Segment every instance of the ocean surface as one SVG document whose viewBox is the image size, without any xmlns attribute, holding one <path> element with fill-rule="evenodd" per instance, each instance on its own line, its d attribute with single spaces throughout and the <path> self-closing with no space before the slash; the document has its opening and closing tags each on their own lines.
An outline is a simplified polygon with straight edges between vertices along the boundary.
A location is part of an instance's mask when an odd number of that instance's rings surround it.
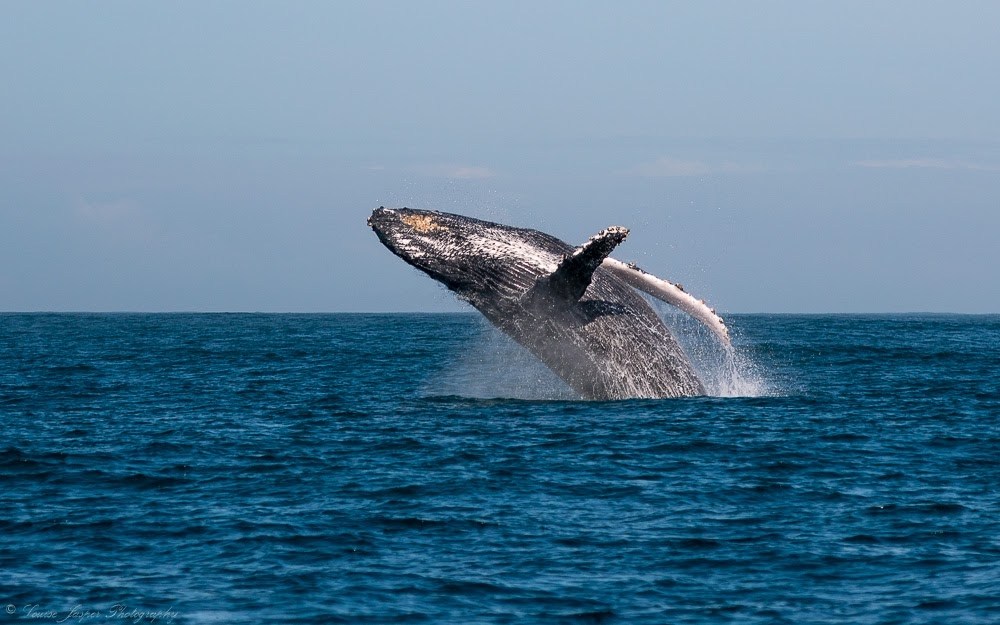
<svg viewBox="0 0 1000 625">
<path fill-rule="evenodd" d="M 855 623 L 1000 623 L 1000 316 L 731 316 L 738 357 L 731 366 L 683 322 L 676 327 L 716 397 L 585 403 L 475 314 L 313 315 L 227 314 L 2 314 L 0 323 L 0 621 L 87 623 Z"/>
</svg>

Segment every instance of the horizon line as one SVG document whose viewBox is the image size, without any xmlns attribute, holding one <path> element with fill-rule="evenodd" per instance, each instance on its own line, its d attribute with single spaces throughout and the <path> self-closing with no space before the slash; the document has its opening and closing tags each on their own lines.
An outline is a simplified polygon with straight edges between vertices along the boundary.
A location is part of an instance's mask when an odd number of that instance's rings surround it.
<svg viewBox="0 0 1000 625">
<path fill-rule="evenodd" d="M 410 310 L 388 311 L 279 311 L 253 310 L 162 310 L 156 311 L 128 310 L 0 310 L 0 315 L 182 315 L 419 315 L 474 315 L 481 314 L 474 310 L 460 311 L 432 311 Z M 905 316 L 927 315 L 956 316 L 991 316 L 1000 315 L 1000 311 L 993 312 L 917 311 L 719 311 L 720 316 L 771 315 L 804 316 Z"/>
</svg>

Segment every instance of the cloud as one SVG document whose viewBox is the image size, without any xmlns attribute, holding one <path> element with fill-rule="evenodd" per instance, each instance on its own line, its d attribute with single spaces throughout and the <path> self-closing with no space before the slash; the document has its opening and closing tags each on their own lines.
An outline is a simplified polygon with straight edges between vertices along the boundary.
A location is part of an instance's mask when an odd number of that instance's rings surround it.
<svg viewBox="0 0 1000 625">
<path fill-rule="evenodd" d="M 702 161 L 677 159 L 669 157 L 662 157 L 654 161 L 637 165 L 623 173 L 630 175 L 645 177 L 686 177 L 733 173 L 743 173 L 755 171 L 760 171 L 760 168 L 731 163 L 708 164 Z"/>
<path fill-rule="evenodd" d="M 121 199 L 106 201 L 97 201 L 80 198 L 73 203 L 73 213 L 78 224 L 92 232 L 100 232 L 118 239 L 131 240 L 138 242 L 151 241 L 155 236 L 157 229 L 150 216 L 137 202 L 129 199 Z"/>
<path fill-rule="evenodd" d="M 930 158 L 910 158 L 904 159 L 869 160 L 856 161 L 854 164 L 861 167 L 870 168 L 908 169 L 913 168 L 952 170 L 981 171 L 996 172 L 1000 171 L 1000 164 L 979 163 L 954 159 Z"/>
<path fill-rule="evenodd" d="M 136 202 L 126 199 L 122 199 L 110 201 L 92 201 L 80 198 L 75 202 L 74 211 L 76 215 L 85 221 L 105 224 L 118 223 L 134 220 L 140 216 L 140 211 Z"/>
<path fill-rule="evenodd" d="M 477 179 L 490 178 L 496 175 L 492 170 L 486 167 L 478 166 L 461 166 L 453 168 L 448 174 L 448 177 L 462 179 Z"/>
<path fill-rule="evenodd" d="M 493 170 L 485 166 L 471 165 L 438 164 L 434 165 L 426 165 L 414 167 L 413 170 L 425 176 L 467 180 L 484 179 L 495 177 L 498 174 Z"/>
</svg>

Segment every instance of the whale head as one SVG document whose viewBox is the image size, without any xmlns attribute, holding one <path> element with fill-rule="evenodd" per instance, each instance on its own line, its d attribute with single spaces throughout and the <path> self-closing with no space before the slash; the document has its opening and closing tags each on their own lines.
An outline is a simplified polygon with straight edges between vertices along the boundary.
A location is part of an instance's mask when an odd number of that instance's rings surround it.
<svg viewBox="0 0 1000 625">
<path fill-rule="evenodd" d="M 408 263 L 426 273 L 465 299 L 498 298 L 518 298 L 533 286 L 537 278 L 555 270 L 563 254 L 571 249 L 559 240 L 534 230 L 512 227 L 447 213 L 406 208 L 393 209 L 381 207 L 374 210 L 367 223 L 387 248 Z"/>
</svg>

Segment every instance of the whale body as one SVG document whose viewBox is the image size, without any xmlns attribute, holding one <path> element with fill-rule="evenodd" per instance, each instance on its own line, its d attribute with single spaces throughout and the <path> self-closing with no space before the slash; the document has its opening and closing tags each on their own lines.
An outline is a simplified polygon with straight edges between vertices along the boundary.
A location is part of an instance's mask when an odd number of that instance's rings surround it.
<svg viewBox="0 0 1000 625">
<path fill-rule="evenodd" d="M 393 209 L 376 208 L 367 222 L 383 244 L 400 258 L 434 278 L 482 313 L 491 323 L 529 350 L 583 398 L 601 400 L 677 397 L 703 395 L 706 391 L 685 353 L 650 305 L 633 289 L 639 289 L 681 308 L 710 327 L 726 343 L 729 335 L 721 319 L 702 302 L 688 295 L 679 287 L 607 256 L 630 232 L 620 225 L 606 228 L 577 248 L 538 230 L 507 226 L 454 214 L 405 208 Z"/>
</svg>

